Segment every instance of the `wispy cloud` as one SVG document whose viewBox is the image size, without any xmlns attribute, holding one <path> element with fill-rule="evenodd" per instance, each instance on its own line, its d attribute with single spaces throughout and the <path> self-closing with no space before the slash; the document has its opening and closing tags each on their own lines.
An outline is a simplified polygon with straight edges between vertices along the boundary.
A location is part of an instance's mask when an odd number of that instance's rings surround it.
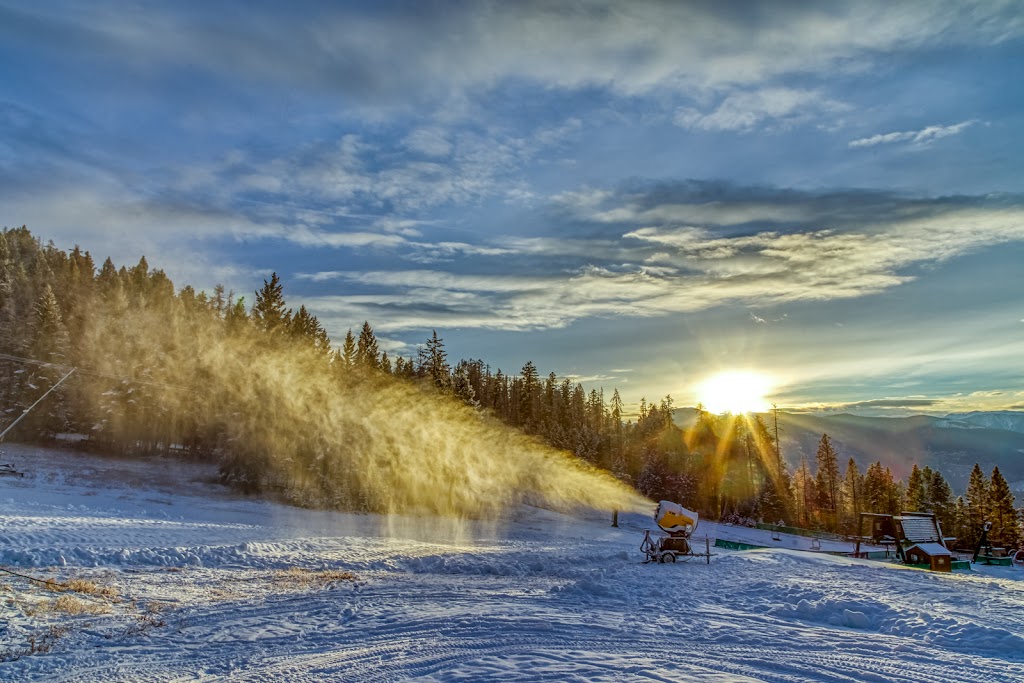
<svg viewBox="0 0 1024 683">
<path fill-rule="evenodd" d="M 712 110 L 705 112 L 692 107 L 679 108 L 674 117 L 674 123 L 680 127 L 710 131 L 726 131 L 747 132 L 764 127 L 786 128 L 815 119 L 827 113 L 835 113 L 848 110 L 849 106 L 828 97 L 817 91 L 774 87 L 748 91 L 738 91 L 730 93 Z"/>
<path fill-rule="evenodd" d="M 851 148 L 871 147 L 876 145 L 906 142 L 917 145 L 925 145 L 943 138 L 959 134 L 977 122 L 976 120 L 968 120 L 955 124 L 946 126 L 934 125 L 917 130 L 885 133 L 850 141 L 847 145 Z"/>
<path fill-rule="evenodd" d="M 177 186 L 185 193 L 216 186 L 222 202 L 257 200 L 265 205 L 274 205 L 296 217 L 289 209 L 298 201 L 307 209 L 325 216 L 338 216 L 354 210 L 379 214 L 378 224 L 386 219 L 403 226 L 415 226 L 418 217 L 433 208 L 451 204 L 468 204 L 514 192 L 529 193 L 518 173 L 525 164 L 553 148 L 579 128 L 579 122 L 573 119 L 554 126 L 541 125 L 522 134 L 513 134 L 494 126 L 484 131 L 471 130 L 417 129 L 403 139 L 371 141 L 350 132 L 337 140 L 309 142 L 286 156 L 267 157 L 235 150 L 220 161 L 200 167 L 185 167 L 178 172 Z"/>
<path fill-rule="evenodd" d="M 1023 240 L 1024 205 L 1019 201 L 999 204 L 977 200 L 901 200 L 889 195 L 856 193 L 841 213 L 833 197 L 806 193 L 797 199 L 789 192 L 778 192 L 778 201 L 792 206 L 795 213 L 814 223 L 829 216 L 838 227 L 826 230 L 789 225 L 767 230 L 743 230 L 665 225 L 624 230 L 616 247 L 588 253 L 589 236 L 549 243 L 547 257 L 579 264 L 545 272 L 535 267 L 517 275 L 524 262 L 535 261 L 533 252 L 508 249 L 490 262 L 502 268 L 470 273 L 435 270 L 349 271 L 307 275 L 311 279 L 336 278 L 385 292 L 333 302 L 393 330 L 429 327 L 429 319 L 448 326 L 516 330 L 562 327 L 580 318 L 611 316 L 653 316 L 699 311 L 732 303 L 767 306 L 790 302 L 856 298 L 875 294 L 915 279 L 915 267 L 940 262 L 985 246 Z M 621 214 L 622 226 L 653 212 L 655 208 Z M 596 221 L 607 222 L 607 206 L 591 206 Z M 887 203 L 888 214 L 868 220 L 871 211 Z M 761 203 L 772 204 L 762 187 L 752 191 Z M 768 322 L 759 316 L 749 314 L 754 323 Z M 646 201 L 630 195 L 629 201 L 642 204 Z M 739 215 L 723 209 L 718 215 Z M 777 221 L 776 210 L 765 214 Z M 673 203 L 674 211 L 687 204 Z"/>
<path fill-rule="evenodd" d="M 929 407 L 935 406 L 941 404 L 941 399 L 929 398 L 886 398 L 884 399 L 875 399 L 844 404 L 835 407 L 838 409 L 847 410 L 857 408 L 873 407 L 896 408 L 906 408 Z"/>
<path fill-rule="evenodd" d="M 987 390 L 963 393 L 940 394 L 929 396 L 892 397 L 833 404 L 819 404 L 814 410 L 832 413 L 839 412 L 852 412 L 863 415 L 907 415 L 923 413 L 941 417 L 950 414 L 978 410 L 1021 410 L 1024 406 L 1013 403 L 1023 396 L 1024 392 L 1009 392 L 998 390 Z"/>
</svg>

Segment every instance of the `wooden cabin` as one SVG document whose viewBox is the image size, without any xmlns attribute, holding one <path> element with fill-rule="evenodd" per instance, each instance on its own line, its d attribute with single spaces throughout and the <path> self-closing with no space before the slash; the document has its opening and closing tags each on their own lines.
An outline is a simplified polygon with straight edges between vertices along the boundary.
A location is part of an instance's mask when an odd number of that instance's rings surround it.
<svg viewBox="0 0 1024 683">
<path fill-rule="evenodd" d="M 903 563 L 945 572 L 970 567 L 955 558 L 946 546 L 947 539 L 943 535 L 934 513 L 904 512 L 900 515 L 893 515 L 874 513 L 861 513 L 860 525 L 862 534 L 866 522 L 870 522 L 870 535 L 858 536 L 855 556 L 873 559 L 870 553 L 860 553 L 861 540 L 886 547 L 885 557 L 889 557 L 888 546 L 893 545 L 897 556 Z"/>
<path fill-rule="evenodd" d="M 904 549 L 907 564 L 926 567 L 933 571 L 948 572 L 952 571 L 952 556 L 950 551 L 938 542 L 923 542 L 914 544 Z"/>
</svg>

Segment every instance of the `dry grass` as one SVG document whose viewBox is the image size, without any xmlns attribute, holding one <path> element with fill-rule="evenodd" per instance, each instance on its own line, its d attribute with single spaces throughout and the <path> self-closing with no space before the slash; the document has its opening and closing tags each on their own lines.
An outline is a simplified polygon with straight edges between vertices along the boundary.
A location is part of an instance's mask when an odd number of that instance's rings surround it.
<svg viewBox="0 0 1024 683">
<path fill-rule="evenodd" d="M 107 581 L 108 575 L 96 580 L 74 578 L 61 582 L 53 578 L 41 579 L 18 585 L 0 583 L 0 603 L 28 618 L 19 629 L 4 632 L 4 637 L 0 639 L 0 662 L 11 661 L 24 657 L 49 652 L 56 647 L 59 641 L 80 628 L 99 626 L 107 630 L 115 629 L 127 622 L 127 627 L 122 635 L 127 636 L 166 626 L 166 613 L 171 605 L 155 601 L 142 604 L 121 598 L 117 589 Z M 111 620 L 95 619 L 101 615 L 109 615 Z M 18 630 L 26 634 L 19 636 Z"/>
<path fill-rule="evenodd" d="M 102 603 L 85 601 L 70 595 L 62 595 L 54 600 L 40 602 L 23 610 L 27 616 L 37 616 L 61 613 L 71 615 L 89 614 L 94 615 L 111 613 L 109 605 Z"/>
<path fill-rule="evenodd" d="M 236 600 L 242 598 L 243 594 L 235 590 L 216 587 L 214 587 L 209 589 L 207 594 L 212 601 L 227 601 Z"/>
<path fill-rule="evenodd" d="M 65 626 L 49 626 L 46 630 L 32 634 L 27 637 L 26 647 L 7 647 L 0 651 L 0 662 L 14 661 L 25 656 L 50 652 L 58 641 L 71 630 Z"/>
<path fill-rule="evenodd" d="M 276 572 L 273 579 L 279 587 L 295 589 L 307 589 L 315 587 L 325 587 L 343 581 L 356 581 L 356 575 L 350 572 L 341 570 L 312 570 L 295 567 L 290 568 Z"/>
<path fill-rule="evenodd" d="M 96 596 L 112 600 L 118 599 L 118 592 L 116 588 L 112 586 L 100 586 L 91 581 L 82 579 L 74 579 L 64 584 L 67 590 L 79 593 Z"/>
<path fill-rule="evenodd" d="M 74 615 L 81 614 L 103 614 L 110 613 L 110 607 L 106 604 L 93 601 L 85 601 L 70 595 L 62 595 L 54 602 L 54 608 L 59 611 Z"/>
<path fill-rule="evenodd" d="M 60 593 L 65 590 L 65 585 L 54 577 L 39 578 L 36 579 L 36 583 L 45 590 L 51 592 Z"/>
</svg>

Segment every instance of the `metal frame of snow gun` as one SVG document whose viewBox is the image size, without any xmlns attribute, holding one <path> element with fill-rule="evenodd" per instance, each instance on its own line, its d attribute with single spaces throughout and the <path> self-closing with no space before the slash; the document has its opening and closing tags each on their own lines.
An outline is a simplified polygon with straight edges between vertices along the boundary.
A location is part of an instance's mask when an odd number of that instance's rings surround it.
<svg viewBox="0 0 1024 683">
<path fill-rule="evenodd" d="M 645 554 L 644 564 L 653 562 L 664 563 L 674 563 L 680 560 L 687 561 L 692 558 L 701 557 L 706 558 L 706 563 L 710 565 L 710 559 L 713 555 L 710 551 L 710 539 L 705 536 L 705 553 L 694 553 L 688 538 L 684 538 L 677 536 L 662 537 L 656 540 L 651 537 L 650 530 L 645 530 L 645 536 L 639 549 Z"/>
<path fill-rule="evenodd" d="M 710 539 L 705 536 L 705 553 L 695 553 L 690 543 L 692 535 L 696 529 L 698 521 L 698 514 L 688 510 L 677 504 L 662 500 L 658 505 L 654 517 L 660 529 L 669 534 L 656 539 L 652 538 L 650 530 L 645 530 L 645 535 L 640 547 L 646 558 L 644 562 L 675 563 L 681 558 L 705 557 L 708 564 L 712 555 L 710 551 Z"/>
<path fill-rule="evenodd" d="M 13 464 L 0 464 L 0 476 L 7 476 L 24 477 L 24 473 L 19 471 L 15 468 Z"/>
</svg>

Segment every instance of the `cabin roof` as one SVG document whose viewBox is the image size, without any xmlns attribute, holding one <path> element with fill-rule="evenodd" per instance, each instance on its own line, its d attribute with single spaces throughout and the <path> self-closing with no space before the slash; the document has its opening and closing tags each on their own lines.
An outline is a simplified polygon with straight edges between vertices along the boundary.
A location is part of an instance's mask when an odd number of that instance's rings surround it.
<svg viewBox="0 0 1024 683">
<path fill-rule="evenodd" d="M 949 550 L 938 543 L 927 542 L 925 543 L 917 543 L 907 548 L 907 552 L 915 548 L 919 549 L 930 556 L 934 556 L 943 555 L 950 556 L 951 554 Z"/>
</svg>

